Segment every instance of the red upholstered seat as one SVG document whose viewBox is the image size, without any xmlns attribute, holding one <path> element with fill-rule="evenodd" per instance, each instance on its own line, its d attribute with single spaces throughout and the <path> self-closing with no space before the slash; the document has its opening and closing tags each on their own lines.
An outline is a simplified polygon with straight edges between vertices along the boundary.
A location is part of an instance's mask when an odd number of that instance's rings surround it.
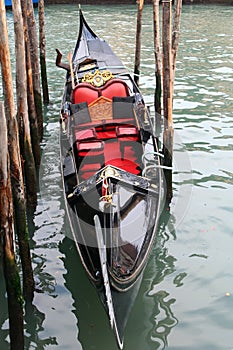
<svg viewBox="0 0 233 350">
<path fill-rule="evenodd" d="M 103 96 L 112 100 L 112 98 L 116 96 L 119 97 L 125 97 L 129 96 L 129 92 L 127 84 L 123 81 L 119 79 L 111 79 L 107 84 L 102 87 L 102 94 Z"/>
<path fill-rule="evenodd" d="M 117 126 L 116 129 L 116 136 L 122 141 L 137 141 L 138 137 L 138 129 L 134 126 L 129 126 L 126 125 L 122 126 Z"/>
<path fill-rule="evenodd" d="M 86 164 L 86 163 L 80 168 L 78 173 L 81 180 L 85 180 L 89 178 L 95 174 L 100 169 L 102 165 L 98 162 L 93 164 L 92 163 Z"/>
<path fill-rule="evenodd" d="M 95 129 L 97 134 L 97 138 L 102 140 L 115 139 L 116 139 L 116 128 L 115 124 L 110 124 L 104 123 L 104 124 L 96 126 Z"/>
<path fill-rule="evenodd" d="M 116 129 L 116 135 L 120 142 L 120 146 L 121 156 L 122 160 L 124 157 L 124 153 L 125 147 L 130 146 L 131 146 L 131 144 L 138 141 L 138 129 L 134 126 L 129 126 L 123 125 L 125 126 L 117 126 Z"/>
<path fill-rule="evenodd" d="M 81 84 L 77 85 L 73 91 L 73 103 L 76 104 L 86 102 L 89 104 L 99 97 L 100 96 L 99 91 L 100 90 L 87 83 L 79 83 Z"/>
<path fill-rule="evenodd" d="M 75 131 L 75 140 L 78 141 L 83 141 L 83 140 L 87 141 L 96 139 L 96 135 L 97 136 L 94 128 L 88 128 L 90 129 L 78 130 L 80 131 L 76 130 Z"/>
<path fill-rule="evenodd" d="M 77 142 L 77 158 L 76 156 L 77 162 L 78 176 L 79 176 L 81 180 L 89 178 L 91 176 L 95 173 L 103 166 L 104 166 L 104 142 L 100 140 L 95 140 L 91 141 L 85 141 Z"/>
<path fill-rule="evenodd" d="M 111 100 L 112 100 L 112 98 L 116 96 L 121 97 L 125 97 L 129 96 L 129 91 L 128 87 L 126 83 L 120 79 L 115 78 L 110 80 L 103 86 L 101 87 L 95 87 L 88 83 L 81 83 L 76 86 L 73 91 L 73 104 L 77 104 L 85 102 L 87 102 L 88 105 L 97 99 L 101 96 L 103 96 Z"/>
<path fill-rule="evenodd" d="M 96 140 L 92 141 L 78 142 L 77 145 L 78 156 L 81 157 L 93 157 L 98 156 L 103 154 L 104 146 L 104 142 L 100 140 Z"/>
</svg>

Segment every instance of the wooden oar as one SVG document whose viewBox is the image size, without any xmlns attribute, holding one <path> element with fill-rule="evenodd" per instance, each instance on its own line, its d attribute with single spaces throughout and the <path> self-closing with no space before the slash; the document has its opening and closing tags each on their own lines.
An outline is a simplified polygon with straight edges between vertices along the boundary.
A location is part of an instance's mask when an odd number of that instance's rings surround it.
<svg viewBox="0 0 233 350">
<path fill-rule="evenodd" d="M 72 85 L 72 89 L 76 88 L 75 87 L 74 76 L 73 68 L 72 59 L 72 52 L 69 52 L 68 55 L 68 59 L 70 66 L 71 81 Z"/>
</svg>

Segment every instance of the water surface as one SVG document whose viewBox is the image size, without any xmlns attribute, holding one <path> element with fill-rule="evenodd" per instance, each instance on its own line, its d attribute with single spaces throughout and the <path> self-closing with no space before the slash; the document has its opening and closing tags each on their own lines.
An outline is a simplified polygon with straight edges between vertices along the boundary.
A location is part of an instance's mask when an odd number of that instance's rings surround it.
<svg viewBox="0 0 233 350">
<path fill-rule="evenodd" d="M 131 314 L 125 334 L 125 350 L 155 350 L 160 349 L 183 350 L 233 350 L 233 260 L 232 204 L 233 166 L 233 88 L 233 12 L 231 6 L 183 6 L 182 22 L 175 83 L 174 116 L 175 137 L 174 154 L 173 198 L 170 211 L 165 211 L 161 217 L 159 230 L 150 261 L 146 270 L 141 289 Z M 115 350 L 116 345 L 104 311 L 82 269 L 69 230 L 65 215 L 62 191 L 59 158 L 59 131 L 58 116 L 65 72 L 55 67 L 55 48 L 60 48 L 66 61 L 68 52 L 74 48 L 78 29 L 78 6 L 59 5 L 46 8 L 46 20 L 48 76 L 51 103 L 45 111 L 45 126 L 38 206 L 31 225 L 31 240 L 33 264 L 37 289 L 32 307 L 27 307 L 25 321 L 26 349 Z M 128 68 L 133 69 L 136 19 L 136 7 L 132 6 L 82 6 L 85 16 L 97 34 L 106 39 Z M 152 21 L 152 6 L 145 6 L 143 18 L 143 37 L 140 87 L 148 103 L 153 105 L 154 81 L 154 63 Z M 1 350 L 9 349 L 8 325 L 5 295 L 1 287 L 1 315 L 0 346 Z M 9 33 L 12 43 L 13 33 L 12 14 L 8 11 Z"/>
</svg>

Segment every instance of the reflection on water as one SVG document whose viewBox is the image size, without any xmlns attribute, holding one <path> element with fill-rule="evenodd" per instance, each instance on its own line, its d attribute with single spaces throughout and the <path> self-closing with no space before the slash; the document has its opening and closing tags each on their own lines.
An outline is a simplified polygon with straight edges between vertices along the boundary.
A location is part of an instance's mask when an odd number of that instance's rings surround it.
<svg viewBox="0 0 233 350">
<path fill-rule="evenodd" d="M 168 337 L 172 329 L 178 322 L 172 310 L 175 299 L 164 290 L 158 289 L 158 285 L 169 275 L 175 271 L 175 266 L 176 259 L 168 253 L 165 244 L 169 238 L 175 239 L 175 232 L 170 213 L 167 210 L 162 217 L 160 224 L 160 228 L 154 249 L 147 269 L 146 270 L 141 289 L 129 320 L 125 335 L 125 349 L 152 349 L 164 349 L 168 342 Z M 109 326 L 109 322 L 101 304 L 94 289 L 91 285 L 80 264 L 73 240 L 66 238 L 60 243 L 60 250 L 64 255 L 63 261 L 67 271 L 65 275 L 66 286 L 71 293 L 74 301 L 73 306 L 73 311 L 75 315 L 79 329 L 77 336 L 82 345 L 83 349 L 109 349 L 113 350 L 117 349 L 114 338 Z M 173 280 L 177 287 L 182 286 L 185 275 L 180 274 Z M 166 227 L 169 220 L 170 231 Z M 104 333 L 104 345 L 103 342 L 103 331 Z"/>
<path fill-rule="evenodd" d="M 44 348 L 49 346 L 50 345 L 58 345 L 57 340 L 56 342 L 56 337 L 52 337 L 50 336 L 47 338 L 40 339 L 40 332 L 44 331 L 44 329 L 43 325 L 46 315 L 38 310 L 35 305 L 26 305 L 25 308 L 25 347 L 27 349 L 33 348 L 38 349 L 44 349 Z"/>
<path fill-rule="evenodd" d="M 172 312 L 172 306 L 175 302 L 175 299 L 171 298 L 172 299 L 164 300 L 170 296 L 166 291 L 159 291 L 154 295 L 155 307 L 153 311 L 153 316 L 155 320 L 155 326 L 151 333 L 150 338 L 155 345 L 155 349 L 164 349 L 168 344 L 168 337 L 170 333 L 172 328 L 176 325 L 177 321 Z"/>
<path fill-rule="evenodd" d="M 183 349 L 202 350 L 233 349 L 232 323 L 233 317 L 229 310 L 233 306 L 232 238 L 232 184 L 233 172 L 231 159 L 233 155 L 232 115 L 233 97 L 232 90 L 233 72 L 232 68 L 233 54 L 233 16 L 232 7 L 204 6 L 183 6 L 182 24 L 175 85 L 174 116 L 175 131 L 173 193 L 170 211 L 164 211 L 160 220 L 160 227 L 153 251 L 125 333 L 125 350 Z M 38 205 L 30 230 L 32 236 L 31 245 L 37 291 L 32 305 L 27 305 L 25 323 L 26 349 L 45 349 L 56 348 L 73 350 L 81 349 L 116 350 L 115 340 L 109 326 L 107 317 L 81 266 L 66 222 L 60 176 L 58 133 L 58 116 L 64 76 L 64 72 L 55 68 L 55 48 L 60 48 L 66 58 L 69 51 L 73 49 L 76 39 L 70 32 L 71 24 L 77 21 L 77 6 L 60 5 L 46 7 L 48 75 L 51 102 L 46 111 L 42 165 L 40 173 L 40 189 Z M 115 51 L 129 68 L 133 70 L 136 17 L 136 6 L 114 6 L 108 7 L 82 6 L 86 16 L 98 33 L 108 40 Z M 153 104 L 154 82 L 154 62 L 151 6 L 146 6 L 144 13 L 142 55 L 140 87 L 148 103 Z M 4 285 L 1 276 L 0 285 L 0 350 L 9 350 L 7 307 Z M 13 52 L 14 43 L 13 20 L 11 12 L 8 13 L 10 40 Z M 78 25 L 71 25 L 77 33 Z"/>
<path fill-rule="evenodd" d="M 82 349 L 104 349 L 102 348 L 117 350 L 116 341 L 110 328 L 108 319 L 105 311 L 99 299 L 95 290 L 88 279 L 82 267 L 73 241 L 67 238 L 65 238 L 60 245 L 60 249 L 64 256 L 63 260 L 66 271 L 64 277 L 66 286 L 71 293 L 73 300 L 72 311 L 75 315 L 76 321 L 78 327 L 75 335 L 77 339 L 82 345 Z M 74 348 L 74 339 L 70 346 Z"/>
<path fill-rule="evenodd" d="M 5 297 L 5 281 L 3 275 L 2 267 L 0 264 L 0 301 L 1 305 L 0 314 L 0 340 L 1 348 L 6 349 L 7 349 L 8 343 L 6 339 L 7 339 L 8 335 L 8 324 L 6 324 L 7 322 L 8 316 L 8 312 L 7 305 Z"/>
<path fill-rule="evenodd" d="M 159 288 L 159 284 L 169 275 L 175 272 L 175 267 L 176 259 L 174 256 L 170 255 L 166 247 L 166 242 L 170 239 L 176 239 L 174 223 L 174 219 L 168 210 L 165 209 L 161 216 L 160 223 L 160 227 L 156 242 L 153 256 L 155 269 L 156 273 L 153 277 L 150 288 L 148 292 L 148 297 L 153 298 L 154 305 L 152 311 L 151 318 L 153 327 L 150 332 L 150 339 L 154 344 L 155 349 L 164 349 L 168 344 L 168 337 L 173 327 L 175 327 L 178 321 L 175 316 L 173 310 L 173 305 L 177 300 L 165 290 Z M 178 280 L 182 279 L 181 276 L 176 276 L 173 282 L 177 284 Z"/>
</svg>

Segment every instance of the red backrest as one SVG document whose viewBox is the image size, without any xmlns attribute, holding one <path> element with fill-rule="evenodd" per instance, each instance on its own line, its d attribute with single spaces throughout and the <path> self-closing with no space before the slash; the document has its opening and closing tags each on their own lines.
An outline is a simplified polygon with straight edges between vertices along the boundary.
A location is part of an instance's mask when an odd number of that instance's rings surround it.
<svg viewBox="0 0 233 350">
<path fill-rule="evenodd" d="M 77 85 L 73 91 L 73 103 L 76 104 L 84 102 L 88 102 L 86 103 L 89 104 L 99 97 L 99 89 L 96 88 L 89 84 L 85 83 L 79 83 L 81 84 Z"/>
<path fill-rule="evenodd" d="M 105 97 L 111 99 L 114 97 L 125 97 L 129 96 L 129 92 L 127 84 L 123 81 L 119 79 L 111 79 L 106 85 L 101 88 L 102 94 Z"/>
<path fill-rule="evenodd" d="M 84 102 L 87 102 L 88 105 L 98 98 L 98 97 L 103 96 L 107 98 L 112 100 L 113 97 L 125 97 L 129 96 L 129 91 L 128 87 L 126 83 L 120 79 L 114 78 L 106 83 L 103 87 L 98 88 L 91 85 L 87 83 L 81 83 L 76 86 L 73 91 L 73 103 L 76 104 Z"/>
</svg>

